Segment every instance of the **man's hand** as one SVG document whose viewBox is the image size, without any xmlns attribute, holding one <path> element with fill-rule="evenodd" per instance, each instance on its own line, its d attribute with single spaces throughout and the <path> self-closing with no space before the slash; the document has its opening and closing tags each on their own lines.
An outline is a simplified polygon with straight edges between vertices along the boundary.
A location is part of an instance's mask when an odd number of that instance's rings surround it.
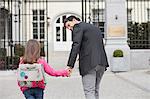
<svg viewBox="0 0 150 99">
<path fill-rule="evenodd" d="M 68 77 L 70 77 L 73 69 L 71 67 L 67 66 L 67 68 L 65 69 L 67 69 L 69 73 Z"/>
</svg>

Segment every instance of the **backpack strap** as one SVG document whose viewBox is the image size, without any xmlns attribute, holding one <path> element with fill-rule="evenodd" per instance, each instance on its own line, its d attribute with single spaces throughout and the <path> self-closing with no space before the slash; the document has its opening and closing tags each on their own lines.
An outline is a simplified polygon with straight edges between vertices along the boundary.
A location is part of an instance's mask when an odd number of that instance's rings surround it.
<svg viewBox="0 0 150 99">
<path fill-rule="evenodd" d="M 23 61 L 23 57 L 20 57 L 20 61 L 19 64 L 23 64 L 24 62 Z"/>
</svg>

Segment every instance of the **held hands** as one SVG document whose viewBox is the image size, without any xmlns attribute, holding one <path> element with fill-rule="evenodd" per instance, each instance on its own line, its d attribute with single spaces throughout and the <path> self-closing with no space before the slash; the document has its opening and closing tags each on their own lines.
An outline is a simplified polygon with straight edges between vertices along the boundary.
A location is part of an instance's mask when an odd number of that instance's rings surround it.
<svg viewBox="0 0 150 99">
<path fill-rule="evenodd" d="M 67 77 L 70 77 L 73 69 L 71 67 L 67 67 L 66 69 L 68 72 L 69 73 Z"/>
</svg>

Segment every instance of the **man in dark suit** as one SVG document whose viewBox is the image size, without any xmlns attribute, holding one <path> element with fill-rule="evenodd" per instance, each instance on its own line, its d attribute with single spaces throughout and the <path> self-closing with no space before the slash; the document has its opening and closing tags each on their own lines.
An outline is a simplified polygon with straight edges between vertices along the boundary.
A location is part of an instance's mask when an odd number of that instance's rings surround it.
<svg viewBox="0 0 150 99">
<path fill-rule="evenodd" d="M 80 22 L 80 19 L 75 16 L 69 16 L 69 17 L 65 19 L 64 24 L 66 28 L 72 31 L 72 35 L 73 41 L 72 47 L 67 65 L 71 71 L 74 67 L 77 55 L 79 54 L 79 68 L 80 74 L 82 77 L 82 79 L 83 87 L 86 99 L 99 99 L 99 85 L 104 72 L 108 66 L 107 58 L 104 47 L 103 41 L 102 34 L 99 28 L 93 25 L 88 23 Z"/>
</svg>

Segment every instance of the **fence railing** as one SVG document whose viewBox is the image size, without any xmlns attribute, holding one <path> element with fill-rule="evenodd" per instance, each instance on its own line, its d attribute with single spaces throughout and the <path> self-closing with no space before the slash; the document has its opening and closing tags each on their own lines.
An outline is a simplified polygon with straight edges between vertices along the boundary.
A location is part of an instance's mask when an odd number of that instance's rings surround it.
<svg viewBox="0 0 150 99">
<path fill-rule="evenodd" d="M 23 55 L 25 44 L 28 39 L 37 39 L 41 44 L 41 52 L 42 56 L 46 56 L 46 57 L 48 61 L 48 34 L 47 29 L 48 31 L 47 22 L 47 12 L 49 12 L 47 8 L 47 0 L 23 0 L 3 0 L 1 1 L 0 2 L 0 11 L 0 69 L 16 69 L 18 65 L 19 59 L 19 57 Z M 35 21 L 31 21 L 32 18 Z M 36 26 L 34 25 L 38 25 L 38 27 Z M 36 12 L 38 13 L 33 13 Z M 40 9 L 39 7 L 40 5 Z"/>
<path fill-rule="evenodd" d="M 128 43 L 131 49 L 150 49 L 150 9 L 149 11 L 150 7 L 150 0 L 127 0 L 127 9 L 128 25 Z"/>
<path fill-rule="evenodd" d="M 0 47 L 0 70 L 7 69 L 16 69 L 18 66 L 20 57 L 22 57 L 24 55 L 25 45 L 27 41 L 12 41 L 14 42 L 10 41 L 12 42 L 8 41 L 0 41 L 1 45 L 4 45 L 5 42 L 5 47 L 3 46 Z M 43 46 L 43 41 L 39 43 L 41 43 L 41 56 L 45 57 L 46 53 L 47 54 L 45 50 L 45 46 L 46 47 L 48 46 L 46 45 Z"/>
<path fill-rule="evenodd" d="M 131 49 L 150 49 L 150 0 L 128 0 L 126 1 L 127 7 L 128 29 L 128 45 L 129 45 Z M 105 22 L 105 0 L 82 0 L 82 20 L 86 22 L 92 23 L 99 27 L 105 36 L 104 29 L 104 24 L 108 24 L 106 23 Z"/>
</svg>

